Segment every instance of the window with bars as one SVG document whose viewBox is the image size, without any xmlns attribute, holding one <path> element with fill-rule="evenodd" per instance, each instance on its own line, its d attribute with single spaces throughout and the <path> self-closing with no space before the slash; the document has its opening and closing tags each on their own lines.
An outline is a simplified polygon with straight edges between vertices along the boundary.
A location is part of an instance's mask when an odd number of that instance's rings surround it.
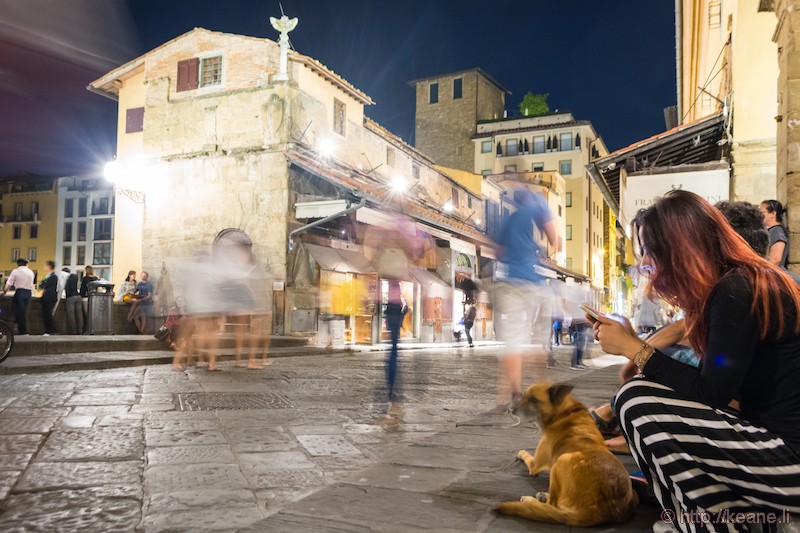
<svg viewBox="0 0 800 533">
<path fill-rule="evenodd" d="M 345 136 L 346 132 L 346 105 L 338 99 L 334 98 L 333 111 L 333 130 L 340 135 Z"/>
<path fill-rule="evenodd" d="M 206 87 L 210 86 L 221 85 L 222 81 L 222 56 L 212 56 L 214 57 L 203 58 L 201 62 L 200 83 L 200 87 Z"/>
<path fill-rule="evenodd" d="M 721 20 L 722 16 L 721 1 L 719 0 L 711 0 L 708 7 L 709 11 L 709 29 L 717 29 L 721 27 Z"/>
</svg>

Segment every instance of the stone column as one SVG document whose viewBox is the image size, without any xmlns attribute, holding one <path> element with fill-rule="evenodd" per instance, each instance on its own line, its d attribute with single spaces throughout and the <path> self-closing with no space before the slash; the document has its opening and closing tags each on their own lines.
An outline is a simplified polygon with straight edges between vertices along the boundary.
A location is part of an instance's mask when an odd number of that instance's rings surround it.
<svg viewBox="0 0 800 533">
<path fill-rule="evenodd" d="M 778 0 L 775 4 L 775 10 L 778 21 L 776 30 L 773 38 L 778 46 L 779 75 L 778 84 L 777 149 L 777 197 L 788 209 L 788 219 L 786 223 L 790 237 L 790 269 L 795 272 L 800 272 L 800 43 L 797 38 L 800 33 L 800 0 Z"/>
</svg>

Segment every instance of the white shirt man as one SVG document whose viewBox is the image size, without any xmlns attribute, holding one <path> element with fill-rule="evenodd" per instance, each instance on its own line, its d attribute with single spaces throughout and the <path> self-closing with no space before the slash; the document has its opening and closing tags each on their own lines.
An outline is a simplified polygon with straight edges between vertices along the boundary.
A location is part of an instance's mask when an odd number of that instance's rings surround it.
<svg viewBox="0 0 800 533">
<path fill-rule="evenodd" d="M 2 293 L 6 294 L 13 285 L 15 292 L 13 302 L 14 313 L 19 335 L 27 335 L 27 308 L 31 300 L 34 287 L 34 273 L 27 267 L 28 261 L 20 258 L 17 262 L 18 268 L 14 269 L 7 280 Z"/>
</svg>

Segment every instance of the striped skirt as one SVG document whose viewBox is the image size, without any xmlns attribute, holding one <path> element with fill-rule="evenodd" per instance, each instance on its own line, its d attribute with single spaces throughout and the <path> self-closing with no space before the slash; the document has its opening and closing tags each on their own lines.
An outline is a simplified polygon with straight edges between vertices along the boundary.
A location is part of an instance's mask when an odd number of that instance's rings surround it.
<svg viewBox="0 0 800 533">
<path fill-rule="evenodd" d="M 762 531 L 775 531 L 774 523 L 798 522 L 800 510 L 800 454 L 775 435 L 740 418 L 698 402 L 685 400 L 674 390 L 654 382 L 636 378 L 624 384 L 617 395 L 615 407 L 634 459 L 647 477 L 663 509 L 662 520 L 683 531 L 751 531 L 753 523 L 759 523 Z"/>
</svg>

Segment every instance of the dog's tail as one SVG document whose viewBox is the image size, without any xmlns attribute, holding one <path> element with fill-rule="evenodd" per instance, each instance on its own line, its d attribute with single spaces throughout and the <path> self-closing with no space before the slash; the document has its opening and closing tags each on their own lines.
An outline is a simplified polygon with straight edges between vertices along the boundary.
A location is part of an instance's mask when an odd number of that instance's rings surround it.
<svg viewBox="0 0 800 533">
<path fill-rule="evenodd" d="M 581 526 L 586 525 L 580 520 L 577 510 L 561 509 L 534 499 L 515 502 L 514 501 L 504 502 L 496 507 L 496 511 L 502 514 L 517 516 L 528 519 L 546 523 L 563 524 L 574 526 Z"/>
</svg>

